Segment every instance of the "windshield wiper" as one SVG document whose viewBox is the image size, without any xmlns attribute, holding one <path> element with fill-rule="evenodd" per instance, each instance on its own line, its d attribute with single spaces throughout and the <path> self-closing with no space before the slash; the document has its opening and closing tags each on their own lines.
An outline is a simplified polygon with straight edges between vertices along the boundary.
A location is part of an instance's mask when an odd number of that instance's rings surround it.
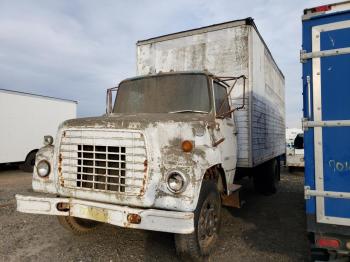
<svg viewBox="0 0 350 262">
<path fill-rule="evenodd" d="M 178 113 L 198 113 L 205 114 L 209 113 L 204 111 L 190 110 L 176 110 L 178 111 L 173 111 L 167 112 L 171 114 Z"/>
</svg>

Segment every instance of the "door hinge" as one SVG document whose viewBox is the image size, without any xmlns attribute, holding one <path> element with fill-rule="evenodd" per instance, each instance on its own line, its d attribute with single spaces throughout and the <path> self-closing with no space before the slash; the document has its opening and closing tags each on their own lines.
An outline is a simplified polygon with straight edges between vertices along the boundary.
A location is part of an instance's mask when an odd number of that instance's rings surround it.
<svg viewBox="0 0 350 262">
<path fill-rule="evenodd" d="M 306 62 L 306 58 L 305 60 L 304 55 L 308 52 L 305 50 L 300 50 L 300 63 L 305 63 Z"/>
<path fill-rule="evenodd" d="M 320 121 L 308 121 L 308 119 L 307 118 L 303 118 L 302 121 L 302 127 L 304 131 L 308 130 L 308 128 L 319 127 L 346 127 L 350 126 L 350 120 L 338 120 Z"/>
<path fill-rule="evenodd" d="M 350 52 L 350 47 L 345 47 L 347 48 L 342 48 L 327 50 L 319 51 L 315 52 L 311 52 L 307 53 L 306 50 L 301 50 L 300 53 L 300 61 L 301 63 L 305 63 L 308 59 L 325 57 L 330 56 L 334 56 L 338 55 L 349 54 Z"/>
<path fill-rule="evenodd" d="M 304 197 L 305 199 L 309 199 L 312 197 L 322 197 L 333 198 L 350 199 L 350 193 L 348 192 L 338 192 L 330 191 L 312 190 L 311 191 L 310 186 L 305 186 L 304 189 Z"/>
<path fill-rule="evenodd" d="M 301 123 L 302 121 L 302 129 L 303 131 L 307 131 L 308 129 L 308 125 L 309 119 L 307 118 L 302 118 Z"/>
</svg>

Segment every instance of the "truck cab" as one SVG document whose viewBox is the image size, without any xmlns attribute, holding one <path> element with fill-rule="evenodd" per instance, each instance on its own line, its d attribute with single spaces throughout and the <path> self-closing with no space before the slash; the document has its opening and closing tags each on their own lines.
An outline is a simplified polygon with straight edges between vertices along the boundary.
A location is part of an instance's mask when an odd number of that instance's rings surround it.
<svg viewBox="0 0 350 262">
<path fill-rule="evenodd" d="M 292 141 L 287 144 L 286 157 L 286 165 L 289 169 L 290 172 L 294 171 L 296 167 L 297 168 L 304 168 L 304 136 L 303 132 L 296 134 Z"/>
<path fill-rule="evenodd" d="M 58 216 L 60 223 L 78 233 L 89 231 L 100 222 L 126 227 L 176 233 L 176 245 L 179 252 L 197 256 L 207 255 L 213 248 L 217 239 L 220 226 L 221 210 L 221 195 L 228 195 L 235 176 L 237 153 L 237 132 L 233 115 L 236 108 L 231 108 L 228 96 L 233 87 L 229 85 L 223 80 L 207 72 L 171 72 L 132 78 L 122 81 L 117 88 L 109 89 L 107 93 L 107 113 L 101 117 L 81 118 L 65 121 L 60 125 L 54 145 L 46 136 L 46 145 L 37 153 L 32 185 L 35 192 L 50 194 L 52 196 L 16 196 L 19 211 L 24 212 Z M 229 79 L 245 81 L 244 76 Z"/>
</svg>

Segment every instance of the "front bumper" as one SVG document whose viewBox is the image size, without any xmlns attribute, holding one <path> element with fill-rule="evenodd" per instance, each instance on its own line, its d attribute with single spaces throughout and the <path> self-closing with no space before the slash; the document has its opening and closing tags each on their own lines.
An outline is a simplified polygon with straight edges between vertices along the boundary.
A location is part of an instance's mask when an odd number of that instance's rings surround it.
<svg viewBox="0 0 350 262">
<path fill-rule="evenodd" d="M 70 216 L 93 220 L 111 224 L 122 227 L 166 232 L 184 234 L 188 234 L 194 232 L 194 214 L 191 212 L 182 212 L 151 209 L 142 209 L 116 205 L 83 200 L 72 198 L 66 198 L 44 197 L 30 196 L 16 195 L 17 207 L 17 211 L 27 213 L 66 216 Z M 141 218 L 141 222 L 138 224 L 133 224 L 128 222 L 128 214 L 138 214 Z M 57 209 L 57 203 L 67 203 L 70 209 L 66 211 L 61 211 Z"/>
</svg>

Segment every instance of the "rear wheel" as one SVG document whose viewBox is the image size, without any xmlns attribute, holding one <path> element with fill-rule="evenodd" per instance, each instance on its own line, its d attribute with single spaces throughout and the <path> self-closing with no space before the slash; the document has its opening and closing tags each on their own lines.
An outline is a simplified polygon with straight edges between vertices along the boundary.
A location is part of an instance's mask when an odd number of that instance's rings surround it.
<svg viewBox="0 0 350 262">
<path fill-rule="evenodd" d="M 95 221 L 69 216 L 57 216 L 59 222 L 64 228 L 73 233 L 78 235 L 90 232 L 91 231 L 97 227 L 99 223 Z"/>
<path fill-rule="evenodd" d="M 181 257 L 186 259 L 195 260 L 202 259 L 208 256 L 216 245 L 219 235 L 221 220 L 221 201 L 219 192 L 216 183 L 212 181 L 208 181 L 204 180 L 202 186 L 201 191 L 194 214 L 194 223 L 195 229 L 193 233 L 189 234 L 175 234 L 175 240 L 176 250 Z"/>
<path fill-rule="evenodd" d="M 312 262 L 321 261 L 330 261 L 330 256 L 329 252 L 325 249 L 317 248 L 312 248 L 310 254 L 310 258 Z"/>
<path fill-rule="evenodd" d="M 279 161 L 275 158 L 263 164 L 262 164 L 256 168 L 255 172 L 253 177 L 254 187 L 256 191 L 265 195 L 271 195 L 276 193 L 277 191 L 277 186 L 278 182 L 280 179 L 280 170 Z"/>
<path fill-rule="evenodd" d="M 23 171 L 28 172 L 33 172 L 33 170 L 35 163 L 36 153 L 39 151 L 35 150 L 33 151 L 31 151 L 27 156 L 25 161 L 20 167 Z"/>
</svg>

